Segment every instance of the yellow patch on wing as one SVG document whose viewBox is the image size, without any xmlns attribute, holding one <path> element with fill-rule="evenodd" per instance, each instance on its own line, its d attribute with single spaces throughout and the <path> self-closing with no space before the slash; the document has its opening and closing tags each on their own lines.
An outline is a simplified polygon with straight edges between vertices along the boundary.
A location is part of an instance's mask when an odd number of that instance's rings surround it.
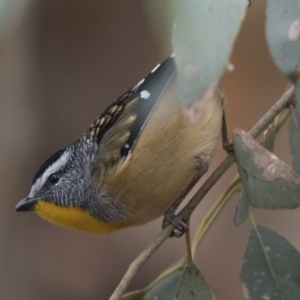
<svg viewBox="0 0 300 300">
<path fill-rule="evenodd" d="M 88 210 L 76 207 L 64 207 L 56 205 L 56 204 L 40 200 L 35 206 L 35 212 L 41 217 L 55 224 L 71 229 L 90 232 L 90 233 L 103 234 L 108 234 L 113 232 L 124 227 L 124 225 L 120 223 L 110 223 L 99 220 L 95 218 L 90 214 Z"/>
</svg>

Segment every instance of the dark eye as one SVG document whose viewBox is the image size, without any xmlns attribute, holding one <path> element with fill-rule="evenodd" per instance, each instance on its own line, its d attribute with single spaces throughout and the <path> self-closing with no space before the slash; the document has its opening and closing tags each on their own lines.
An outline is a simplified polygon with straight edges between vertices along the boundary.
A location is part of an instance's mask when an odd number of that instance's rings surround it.
<svg viewBox="0 0 300 300">
<path fill-rule="evenodd" d="M 52 185 L 56 184 L 59 180 L 61 176 L 57 173 L 52 173 L 54 174 L 51 174 L 48 178 L 49 183 L 54 184 Z"/>
</svg>

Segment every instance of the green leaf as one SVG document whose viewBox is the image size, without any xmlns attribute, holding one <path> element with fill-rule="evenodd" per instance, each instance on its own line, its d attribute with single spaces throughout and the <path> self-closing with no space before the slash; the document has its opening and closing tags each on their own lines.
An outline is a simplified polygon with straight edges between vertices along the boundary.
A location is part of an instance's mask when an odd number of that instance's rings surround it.
<svg viewBox="0 0 300 300">
<path fill-rule="evenodd" d="M 208 285 L 200 271 L 196 267 L 192 262 L 189 262 L 184 269 L 178 269 L 172 272 L 168 275 L 164 277 L 149 288 L 142 290 L 128 293 L 121 298 L 123 300 L 175 300 L 191 299 L 211 300 L 213 299 Z"/>
<path fill-rule="evenodd" d="M 300 0 L 268 0 L 266 29 L 267 39 L 272 57 L 280 70 L 296 84 L 296 96 L 298 104 L 296 107 L 296 113 L 299 124 L 300 122 L 300 109 L 299 105 L 300 99 L 299 85 L 300 53 Z M 293 157 L 293 166 L 295 171 L 300 175 L 300 141 L 299 134 L 292 119 L 290 126 L 290 146 Z"/>
<path fill-rule="evenodd" d="M 236 213 L 234 221 L 236 226 L 238 226 L 242 224 L 247 218 L 249 216 L 251 205 L 250 201 L 248 199 L 246 194 L 244 190 L 243 190 L 240 197 L 236 211 Z"/>
<path fill-rule="evenodd" d="M 185 269 L 181 279 L 177 294 L 175 299 L 178 300 L 212 300 L 213 298 L 212 294 L 210 290 L 209 286 L 204 277 L 194 264 L 190 261 Z"/>
<path fill-rule="evenodd" d="M 300 0 L 268 0 L 268 4 L 266 14 L 267 15 L 266 30 L 267 39 L 271 54 L 278 68 L 289 78 L 294 81 L 299 75 L 300 40 L 300 12 L 299 8 L 300 4 Z"/>
<path fill-rule="evenodd" d="M 253 139 L 249 134 L 238 128 L 234 133 L 234 148 L 240 177 L 247 196 L 252 206 L 267 209 L 291 209 L 300 206 L 300 177 L 295 173 L 283 162 Z"/>
<path fill-rule="evenodd" d="M 243 284 L 243 291 L 246 299 L 253 300 L 296 300 L 300 299 L 300 254 L 287 240 L 268 228 L 262 226 L 258 226 L 252 230 L 247 245 L 242 266 L 241 277 Z"/>
<path fill-rule="evenodd" d="M 177 289 L 179 285 L 180 280 L 183 273 L 183 270 L 176 270 L 157 282 L 155 285 L 148 289 L 132 292 L 125 295 L 120 299 L 125 300 L 154 300 L 152 299 L 161 300 L 173 300 L 175 297 Z"/>
<path fill-rule="evenodd" d="M 14 22 L 18 21 L 26 9 L 29 4 L 30 4 L 31 0 L 0 0 L 0 36 L 5 30 L 9 29 Z"/>
<path fill-rule="evenodd" d="M 300 175 L 300 138 L 299 133 L 296 128 L 293 118 L 291 118 L 289 130 L 289 139 L 290 147 L 293 158 L 293 167 L 296 173 Z M 297 98 L 297 104 L 295 108 L 296 117 L 299 125 L 300 123 L 300 85 L 299 81 L 298 81 L 295 88 L 296 100 Z"/>
<path fill-rule="evenodd" d="M 236 226 L 238 226 L 242 224 L 247 218 L 250 212 L 251 204 L 244 190 L 243 190 L 240 197 L 236 211 L 235 219 L 234 221 Z M 273 151 L 274 148 L 277 131 L 277 127 L 273 124 L 271 124 L 264 133 L 261 140 L 260 144 L 270 151 L 274 152 Z"/>
<path fill-rule="evenodd" d="M 180 281 L 181 275 L 182 277 L 183 271 L 179 270 L 175 272 L 166 277 L 162 280 L 158 282 L 155 286 L 148 291 L 143 299 L 144 300 L 151 300 L 155 299 L 160 300 L 173 300 L 176 294 L 176 291 L 178 287 Z"/>
<path fill-rule="evenodd" d="M 244 18 L 248 3 L 248 0 L 189 0 L 185 1 L 179 0 L 174 0 L 174 7 L 176 16 L 173 31 L 173 45 L 178 73 L 177 77 L 179 97 L 182 104 L 189 107 L 195 111 L 201 110 L 199 102 L 204 103 L 211 98 L 222 74 L 228 63 L 232 50 L 234 42 Z"/>
</svg>

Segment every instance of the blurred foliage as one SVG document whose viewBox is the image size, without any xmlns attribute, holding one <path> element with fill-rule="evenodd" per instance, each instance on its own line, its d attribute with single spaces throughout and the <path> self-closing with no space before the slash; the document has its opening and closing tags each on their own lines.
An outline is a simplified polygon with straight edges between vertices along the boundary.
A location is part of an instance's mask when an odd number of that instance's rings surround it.
<svg viewBox="0 0 300 300">
<path fill-rule="evenodd" d="M 175 19 L 173 27 L 173 47 L 175 54 L 175 59 L 178 71 L 177 79 L 179 96 L 183 105 L 190 105 L 195 101 L 206 97 L 210 98 L 213 92 L 208 93 L 209 89 L 217 85 L 228 63 L 233 47 L 234 42 L 238 33 L 245 15 L 248 3 L 248 0 L 228 0 L 206 1 L 191 0 L 185 1 L 176 0 L 172 2 L 175 13 Z"/>
<path fill-rule="evenodd" d="M 0 35 L 4 33 L 12 27 L 16 23 L 20 21 L 21 21 L 22 14 L 24 13 L 31 1 L 32 0 L 0 0 Z"/>
<path fill-rule="evenodd" d="M 269 0 L 266 13 L 267 17 L 266 28 L 266 34 L 270 52 L 275 63 L 282 73 L 290 79 L 296 86 L 296 95 L 297 103 L 299 104 L 300 100 L 299 62 L 300 52 L 300 13 L 299 9 L 300 5 L 300 0 L 288 0 L 284 1 L 276 0 Z M 298 105 L 296 107 L 296 117 L 297 121 L 292 120 L 290 126 L 290 145 L 293 158 L 293 162 L 294 170 L 300 175 L 300 126 L 300 105 Z"/>
</svg>

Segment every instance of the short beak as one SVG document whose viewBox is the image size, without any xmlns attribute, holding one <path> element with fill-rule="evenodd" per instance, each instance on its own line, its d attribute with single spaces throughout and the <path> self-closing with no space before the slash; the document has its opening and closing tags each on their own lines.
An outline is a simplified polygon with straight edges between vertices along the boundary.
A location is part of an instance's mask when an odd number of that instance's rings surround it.
<svg viewBox="0 0 300 300">
<path fill-rule="evenodd" d="M 37 202 L 40 199 L 38 198 L 34 198 L 26 197 L 26 198 L 22 200 L 16 205 L 15 210 L 18 211 L 30 211 L 34 210 L 34 207 Z"/>
</svg>

